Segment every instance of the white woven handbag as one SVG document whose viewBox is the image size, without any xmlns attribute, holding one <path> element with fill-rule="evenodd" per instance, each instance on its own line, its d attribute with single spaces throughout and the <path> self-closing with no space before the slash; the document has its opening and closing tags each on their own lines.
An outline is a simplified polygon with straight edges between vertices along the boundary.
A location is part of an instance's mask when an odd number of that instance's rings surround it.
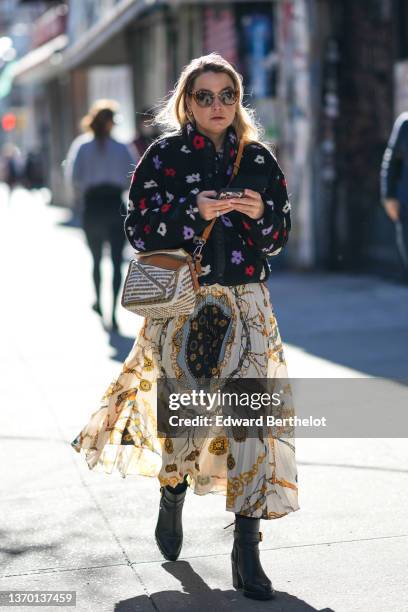
<svg viewBox="0 0 408 612">
<path fill-rule="evenodd" d="M 201 265 L 202 256 L 201 251 L 209 236 L 213 226 L 218 218 L 214 218 L 204 231 L 201 237 L 195 237 L 194 241 L 197 245 L 192 255 L 181 248 L 150 251 L 135 253 L 130 263 L 125 281 L 121 299 L 121 303 L 124 308 L 143 317 L 156 318 L 171 318 L 180 315 L 191 314 L 194 310 L 196 298 L 196 293 L 200 287 L 197 277 L 202 274 Z M 237 174 L 243 152 L 244 144 L 241 140 L 230 183 Z"/>
<path fill-rule="evenodd" d="M 192 313 L 194 309 L 196 293 L 199 288 L 197 275 L 192 256 L 184 250 L 185 249 L 175 249 L 151 251 L 144 253 L 135 253 L 133 258 L 130 262 L 128 271 L 125 281 L 121 302 L 123 307 L 138 315 L 151 318 L 169 318 L 179 315 Z"/>
</svg>

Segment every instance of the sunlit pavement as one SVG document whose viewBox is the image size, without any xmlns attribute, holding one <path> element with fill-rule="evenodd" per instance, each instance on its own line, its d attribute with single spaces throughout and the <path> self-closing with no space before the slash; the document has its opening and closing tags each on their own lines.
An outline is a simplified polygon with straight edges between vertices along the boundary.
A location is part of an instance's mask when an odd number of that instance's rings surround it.
<svg viewBox="0 0 408 612">
<path fill-rule="evenodd" d="M 90 259 L 80 229 L 69 224 L 69 211 L 44 204 L 44 194 L 16 190 L 8 204 L 6 189 L 0 186 L 0 216 L 2 283 L 1 350 L 1 516 L 2 560 L 0 589 L 76 590 L 76 610 L 93 612 L 142 610 L 176 611 L 209 609 L 298 611 L 331 610 L 338 612 L 406 612 L 408 605 L 406 570 L 408 558 L 407 500 L 408 474 L 406 439 L 298 439 L 296 443 L 299 472 L 300 511 L 276 521 L 263 521 L 262 561 L 279 594 L 275 602 L 254 602 L 232 589 L 229 555 L 232 544 L 232 514 L 225 512 L 225 497 L 188 495 L 184 512 L 185 538 L 181 559 L 175 563 L 164 562 L 153 539 L 159 496 L 156 479 L 93 473 L 69 444 L 98 406 L 98 402 L 132 345 L 141 320 L 121 309 L 119 316 L 120 334 L 112 334 L 90 307 L 93 300 Z M 407 377 L 408 315 L 408 288 L 374 278 L 342 275 L 280 273 L 273 276 L 269 286 L 282 337 L 291 377 Z M 106 259 L 104 300 L 105 320 L 110 320 L 109 298 L 110 266 Z"/>
</svg>

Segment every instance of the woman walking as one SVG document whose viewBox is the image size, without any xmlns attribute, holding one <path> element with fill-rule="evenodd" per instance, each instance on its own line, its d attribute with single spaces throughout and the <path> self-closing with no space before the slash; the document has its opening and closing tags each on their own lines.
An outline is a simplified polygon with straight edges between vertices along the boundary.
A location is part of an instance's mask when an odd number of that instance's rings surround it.
<svg viewBox="0 0 408 612">
<path fill-rule="evenodd" d="M 103 246 L 105 242 L 109 242 L 113 271 L 113 282 L 112 329 L 117 330 L 117 325 L 115 311 L 122 278 L 121 274 L 122 254 L 126 238 L 123 229 L 123 221 L 121 215 L 122 193 L 128 186 L 129 178 L 135 161 L 126 145 L 115 140 L 111 135 L 114 124 L 115 113 L 118 107 L 115 102 L 107 100 L 98 100 L 81 122 L 85 134 L 73 142 L 67 157 L 67 175 L 76 190 L 82 206 L 82 224 L 93 261 L 93 279 L 96 298 L 92 308 L 102 316 L 100 296 L 101 284 L 101 274 L 100 270 Z"/>
<path fill-rule="evenodd" d="M 275 158 L 262 143 L 252 112 L 242 106 L 243 91 L 240 77 L 233 67 L 218 54 L 211 54 L 194 60 L 183 70 L 175 89 L 155 120 L 168 131 L 149 147 L 135 170 L 130 190 L 125 229 L 130 243 L 139 251 L 181 247 L 192 254 L 196 246 L 195 238 L 216 218 L 210 237 L 203 250 L 202 268 L 194 313 L 169 319 L 146 319 L 120 374 L 107 389 L 100 407 L 72 444 L 77 451 L 84 450 L 89 468 L 109 472 L 117 469 L 123 477 L 130 474 L 157 476 L 161 486 L 161 497 L 155 537 L 165 559 L 177 560 L 183 542 L 182 513 L 187 487 L 197 494 L 218 493 L 226 495 L 226 510 L 235 514 L 234 542 L 231 556 L 233 585 L 250 598 L 269 599 L 275 594 L 271 583 L 262 568 L 259 553 L 260 519 L 278 519 L 298 509 L 295 451 L 293 439 L 270 435 L 253 438 L 243 435 L 228 437 L 222 433 L 196 434 L 194 427 L 187 438 L 158 438 L 155 405 L 158 378 L 165 377 L 176 379 L 192 389 L 202 379 L 287 378 L 287 373 L 281 340 L 265 280 L 270 272 L 264 256 L 278 253 L 286 243 L 290 229 L 290 210 L 284 176 Z M 217 192 L 229 183 L 241 143 L 245 144 L 239 170 L 230 187 L 245 187 L 244 198 L 217 199 Z M 294 414 L 287 391 L 286 415 Z"/>
</svg>

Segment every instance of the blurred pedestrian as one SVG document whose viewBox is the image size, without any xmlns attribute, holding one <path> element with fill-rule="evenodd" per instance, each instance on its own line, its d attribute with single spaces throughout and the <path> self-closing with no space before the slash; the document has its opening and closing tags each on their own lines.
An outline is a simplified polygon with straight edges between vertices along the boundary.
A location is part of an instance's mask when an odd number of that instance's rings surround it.
<svg viewBox="0 0 408 612">
<path fill-rule="evenodd" d="M 243 379 L 246 386 L 252 378 L 287 379 L 287 370 L 280 337 L 266 281 L 270 273 L 265 256 L 278 254 L 286 244 L 291 226 L 290 208 L 284 175 L 274 156 L 263 141 L 252 111 L 243 106 L 243 89 L 240 76 L 230 63 L 216 53 L 193 60 L 184 69 L 173 92 L 157 119 L 168 131 L 150 146 L 136 168 L 131 185 L 125 228 L 130 244 L 139 251 L 182 248 L 192 254 L 197 247 L 197 240 L 207 228 L 211 233 L 203 251 L 194 311 L 191 315 L 146 319 L 120 374 L 104 395 L 99 409 L 72 443 L 75 450 L 84 449 L 88 466 L 109 473 L 117 469 L 124 478 L 128 473 L 158 476 L 161 487 L 161 497 L 155 535 L 159 549 L 166 559 L 177 560 L 183 543 L 182 510 L 188 485 L 199 495 L 222 492 L 226 497 L 226 510 L 235 514 L 234 542 L 231 557 L 233 585 L 250 598 L 269 599 L 275 595 L 272 585 L 260 562 L 260 519 L 277 519 L 299 509 L 294 440 L 288 432 L 275 435 L 266 426 L 252 437 L 244 426 L 232 436 L 225 427 L 205 433 L 191 425 L 181 436 L 157 438 L 157 378 L 179 381 L 182 389 L 198 389 L 207 379 L 222 379 L 225 384 Z M 285 385 L 285 417 L 293 416 L 290 386 Z M 233 177 L 231 188 L 237 188 L 236 195 L 226 189 Z"/>
<path fill-rule="evenodd" d="M 22 156 L 20 149 L 12 143 L 8 142 L 3 145 L 1 154 L 2 176 L 2 180 L 7 184 L 9 191 L 8 201 L 11 202 L 12 193 L 15 187 L 20 184 L 22 176 L 22 171 L 23 167 Z"/>
<path fill-rule="evenodd" d="M 137 136 L 133 141 L 131 146 L 137 162 L 142 157 L 148 147 L 159 135 L 157 128 L 153 123 L 154 117 L 149 109 L 145 109 L 141 112 L 136 114 L 136 126 Z"/>
<path fill-rule="evenodd" d="M 408 112 L 404 112 L 398 116 L 395 122 L 383 157 L 381 171 L 381 194 L 383 206 L 388 217 L 394 222 L 396 230 L 396 240 L 401 262 L 408 273 L 408 255 L 407 251 L 408 239 Z"/>
<path fill-rule="evenodd" d="M 22 172 L 22 182 L 25 188 L 29 190 L 40 189 L 45 187 L 45 176 L 43 159 L 39 150 L 32 150 L 27 153 Z"/>
<path fill-rule="evenodd" d="M 127 146 L 114 139 L 111 135 L 118 106 L 113 100 L 98 100 L 81 122 L 85 135 L 78 138 L 73 142 L 67 157 L 66 172 L 81 199 L 82 209 L 82 224 L 93 261 L 93 279 L 96 298 L 93 309 L 102 316 L 101 299 L 101 260 L 104 242 L 108 242 L 110 246 L 110 255 L 113 266 L 113 284 L 112 329 L 117 330 L 116 306 L 122 279 L 121 270 L 122 256 L 125 239 L 121 209 L 123 202 L 122 195 L 128 184 L 135 160 Z"/>
</svg>

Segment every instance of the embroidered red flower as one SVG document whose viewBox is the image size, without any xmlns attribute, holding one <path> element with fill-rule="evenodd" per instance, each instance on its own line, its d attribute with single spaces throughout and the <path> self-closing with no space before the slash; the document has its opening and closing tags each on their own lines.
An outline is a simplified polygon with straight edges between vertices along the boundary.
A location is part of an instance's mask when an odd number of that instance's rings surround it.
<svg viewBox="0 0 408 612">
<path fill-rule="evenodd" d="M 247 240 L 247 242 L 249 246 L 253 246 L 254 244 L 253 240 L 249 237 Z"/>
<path fill-rule="evenodd" d="M 254 266 L 250 265 L 245 268 L 245 272 L 248 276 L 252 276 L 254 274 L 255 270 Z"/>
<path fill-rule="evenodd" d="M 281 183 L 285 188 L 287 186 L 287 182 L 286 182 L 285 178 L 282 178 Z"/>
<path fill-rule="evenodd" d="M 166 212 L 171 208 L 171 204 L 167 203 L 166 203 L 162 205 L 160 209 L 162 212 Z"/>
<path fill-rule="evenodd" d="M 234 157 L 235 153 L 235 150 L 232 148 L 230 151 L 230 156 L 231 158 Z"/>
<path fill-rule="evenodd" d="M 204 137 L 199 135 L 195 135 L 192 142 L 195 149 L 200 150 L 198 149 L 202 149 L 206 146 L 205 145 Z"/>
<path fill-rule="evenodd" d="M 279 231 L 276 231 L 272 236 L 274 240 L 278 240 L 277 239 L 279 236 Z"/>
<path fill-rule="evenodd" d="M 244 227 L 246 230 L 250 230 L 251 228 L 250 224 L 249 224 L 245 221 L 243 219 L 242 223 Z"/>
<path fill-rule="evenodd" d="M 166 176 L 175 176 L 176 174 L 176 170 L 173 168 L 165 168 L 164 171 Z"/>
<path fill-rule="evenodd" d="M 145 209 L 146 207 L 146 198 L 142 198 L 139 202 L 139 208 L 141 209 Z"/>
<path fill-rule="evenodd" d="M 144 226 L 144 232 L 147 234 L 151 232 L 151 226 L 147 224 L 147 225 Z"/>
</svg>

